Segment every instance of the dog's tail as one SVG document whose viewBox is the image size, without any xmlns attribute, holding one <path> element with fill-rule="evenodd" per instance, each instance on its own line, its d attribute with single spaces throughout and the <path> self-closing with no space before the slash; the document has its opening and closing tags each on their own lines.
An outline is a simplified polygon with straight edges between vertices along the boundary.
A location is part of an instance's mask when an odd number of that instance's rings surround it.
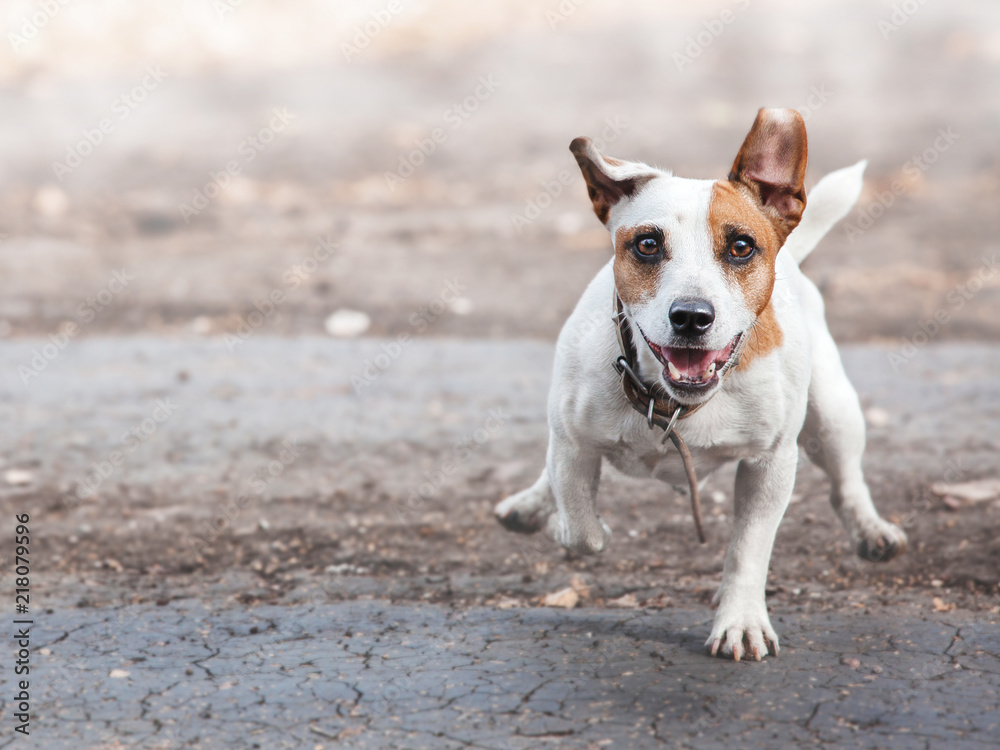
<svg viewBox="0 0 1000 750">
<path fill-rule="evenodd" d="M 799 265 L 804 260 L 835 223 L 845 216 L 858 199 L 863 185 L 863 173 L 868 161 L 863 159 L 855 165 L 835 171 L 825 176 L 808 194 L 806 207 L 799 224 L 788 237 L 783 247 L 784 251 L 790 253 Z"/>
</svg>

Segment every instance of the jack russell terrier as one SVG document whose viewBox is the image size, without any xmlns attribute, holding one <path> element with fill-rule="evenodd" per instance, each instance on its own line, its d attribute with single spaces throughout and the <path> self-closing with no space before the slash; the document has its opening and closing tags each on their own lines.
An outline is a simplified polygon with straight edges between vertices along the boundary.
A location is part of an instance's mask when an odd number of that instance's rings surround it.
<svg viewBox="0 0 1000 750">
<path fill-rule="evenodd" d="M 774 537 L 793 490 L 800 445 L 831 480 L 831 504 L 864 560 L 889 560 L 906 549 L 906 534 L 877 514 L 861 469 L 866 429 L 859 400 L 842 367 L 837 347 L 826 326 L 822 296 L 798 265 L 859 197 L 865 161 L 826 176 L 810 193 L 808 208 L 803 184 L 807 161 L 806 130 L 801 116 L 792 109 L 761 109 L 725 181 L 684 179 L 648 165 L 604 156 L 584 137 L 569 145 L 582 171 L 595 213 L 611 234 L 615 255 L 588 287 L 559 335 L 548 407 L 550 436 L 545 467 L 535 485 L 498 503 L 494 513 L 507 529 L 528 534 L 541 530 L 566 549 L 587 555 L 607 548 L 612 532 L 597 513 L 596 498 L 603 458 L 628 475 L 658 478 L 677 487 L 688 481 L 693 501 L 697 501 L 696 467 L 703 477 L 730 461 L 737 461 L 733 527 L 719 589 L 714 598 L 717 610 L 706 647 L 736 660 L 778 653 L 778 637 L 770 624 L 765 599 L 765 585 Z M 682 461 L 664 445 L 668 436 L 680 450 Z"/>
</svg>

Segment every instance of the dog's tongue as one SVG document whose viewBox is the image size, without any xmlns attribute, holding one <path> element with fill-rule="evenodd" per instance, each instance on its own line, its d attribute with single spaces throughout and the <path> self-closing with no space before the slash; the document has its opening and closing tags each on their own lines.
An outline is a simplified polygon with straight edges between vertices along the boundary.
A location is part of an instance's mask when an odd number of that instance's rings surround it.
<svg viewBox="0 0 1000 750">
<path fill-rule="evenodd" d="M 723 357 L 725 350 L 718 350 L 714 351 L 701 349 L 664 347 L 662 350 L 666 358 L 677 370 L 684 379 L 697 380 L 701 378 L 712 362 L 716 361 Z"/>
</svg>

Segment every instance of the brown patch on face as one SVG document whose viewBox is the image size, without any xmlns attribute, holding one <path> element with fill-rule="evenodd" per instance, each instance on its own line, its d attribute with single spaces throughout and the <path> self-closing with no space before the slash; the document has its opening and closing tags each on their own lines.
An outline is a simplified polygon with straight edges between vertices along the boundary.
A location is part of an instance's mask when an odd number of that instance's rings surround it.
<svg viewBox="0 0 1000 750">
<path fill-rule="evenodd" d="M 776 230 L 747 189 L 738 183 L 719 181 L 713 187 L 708 217 L 716 259 L 732 282 L 740 287 L 748 307 L 755 315 L 760 316 L 768 305 L 773 290 L 776 258 L 781 245 Z M 746 263 L 735 263 L 728 260 L 733 238 L 739 235 L 747 235 L 753 239 L 758 249 L 753 257 Z"/>
<path fill-rule="evenodd" d="M 664 257 L 645 261 L 635 256 L 634 245 L 636 237 L 645 234 L 659 234 L 662 238 L 662 230 L 652 225 L 642 225 L 635 227 L 620 227 L 614 235 L 615 255 L 613 266 L 615 282 L 619 296 L 625 304 L 637 304 L 654 294 L 659 281 L 660 271 Z M 664 254 L 669 258 L 669 249 L 664 238 Z"/>
<path fill-rule="evenodd" d="M 763 311 L 759 314 L 755 325 L 746 332 L 748 339 L 735 369 L 742 371 L 746 370 L 756 358 L 764 356 L 782 345 L 783 339 L 783 333 L 775 315 L 773 306 L 769 301 Z"/>
</svg>

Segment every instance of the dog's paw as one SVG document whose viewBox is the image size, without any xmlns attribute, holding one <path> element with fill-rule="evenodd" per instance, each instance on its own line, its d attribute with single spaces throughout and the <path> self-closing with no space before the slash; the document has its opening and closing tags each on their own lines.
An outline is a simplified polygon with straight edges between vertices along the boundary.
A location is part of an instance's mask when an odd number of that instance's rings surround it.
<svg viewBox="0 0 1000 750">
<path fill-rule="evenodd" d="M 555 509 L 547 502 L 547 498 L 533 488 L 529 489 L 507 498 L 496 505 L 494 509 L 494 514 L 500 524 L 510 531 L 527 534 L 531 534 L 543 529 Z"/>
<path fill-rule="evenodd" d="M 591 555 L 603 552 L 610 543 L 612 535 L 610 527 L 599 517 L 594 517 L 595 523 L 574 525 L 567 524 L 561 513 L 555 513 L 549 517 L 546 533 L 551 539 L 566 549 L 581 555 Z"/>
<path fill-rule="evenodd" d="M 908 543 L 906 533 L 899 527 L 881 518 L 870 527 L 861 531 L 857 536 L 857 543 L 856 552 L 859 558 L 871 562 L 886 562 L 901 554 L 906 550 Z"/>
<path fill-rule="evenodd" d="M 544 525 L 546 518 L 537 510 L 529 512 L 517 508 L 503 509 L 498 505 L 494 511 L 495 516 L 501 525 L 510 531 L 526 534 L 532 534 L 540 530 Z"/>
<path fill-rule="evenodd" d="M 711 634 L 705 644 L 712 656 L 721 655 L 739 661 L 745 657 L 759 661 L 769 653 L 777 656 L 779 652 L 778 637 L 770 623 L 765 604 L 761 602 L 752 604 L 724 603 L 720 605 L 715 617 Z"/>
</svg>

